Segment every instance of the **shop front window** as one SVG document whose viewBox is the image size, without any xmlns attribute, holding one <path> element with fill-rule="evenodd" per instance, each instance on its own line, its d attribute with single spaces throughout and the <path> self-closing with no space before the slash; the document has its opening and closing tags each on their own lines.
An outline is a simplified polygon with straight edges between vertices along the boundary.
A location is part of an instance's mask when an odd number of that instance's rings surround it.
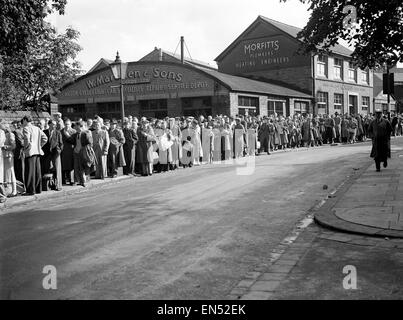
<svg viewBox="0 0 403 320">
<path fill-rule="evenodd" d="M 150 117 L 154 117 L 160 119 L 166 117 L 168 113 L 167 110 L 167 100 L 165 99 L 155 99 L 153 100 L 141 100 L 140 103 L 140 114 L 141 116 Z"/>
<path fill-rule="evenodd" d="M 184 98 L 182 98 L 182 104 L 183 112 L 185 116 L 192 116 L 197 117 L 201 115 L 206 116 L 212 115 L 212 97 L 208 96 L 204 97 Z"/>
<path fill-rule="evenodd" d="M 295 101 L 294 104 L 294 113 L 299 114 L 306 115 L 308 111 L 308 102 L 300 101 Z"/>
<path fill-rule="evenodd" d="M 284 101 L 280 101 L 270 100 L 268 102 L 268 113 L 269 115 L 273 115 L 275 112 L 278 116 L 280 115 L 284 115 Z"/>
<path fill-rule="evenodd" d="M 242 96 L 238 96 L 238 100 L 239 112 L 237 113 L 241 114 L 258 115 L 259 113 L 259 98 L 257 97 Z"/>
</svg>

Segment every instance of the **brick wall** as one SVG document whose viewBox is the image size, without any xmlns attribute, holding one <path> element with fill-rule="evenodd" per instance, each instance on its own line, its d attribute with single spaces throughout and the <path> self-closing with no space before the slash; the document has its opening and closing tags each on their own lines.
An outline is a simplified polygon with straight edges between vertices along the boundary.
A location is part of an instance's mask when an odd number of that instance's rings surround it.
<svg viewBox="0 0 403 320">
<path fill-rule="evenodd" d="M 251 75 L 268 79 L 285 83 L 288 86 L 294 89 L 304 90 L 308 92 L 312 92 L 313 88 L 312 73 L 310 66 L 303 66 L 299 67 L 285 68 L 263 71 L 255 71 L 244 75 Z"/>
<path fill-rule="evenodd" d="M 23 111 L 0 111 L 0 119 L 1 119 L 8 123 L 12 123 L 14 121 L 21 121 L 22 118 L 27 115 L 31 115 L 33 119 L 33 124 L 38 124 L 40 119 L 51 118 L 51 115 L 47 112 L 43 112 Z"/>
</svg>

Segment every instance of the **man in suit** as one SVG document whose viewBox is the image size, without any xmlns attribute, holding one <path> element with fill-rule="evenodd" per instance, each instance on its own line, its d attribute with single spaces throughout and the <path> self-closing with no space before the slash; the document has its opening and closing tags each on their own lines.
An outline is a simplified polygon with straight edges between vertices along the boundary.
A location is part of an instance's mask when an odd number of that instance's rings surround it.
<svg viewBox="0 0 403 320">
<path fill-rule="evenodd" d="M 268 119 L 267 116 L 264 116 L 262 125 L 260 126 L 258 134 L 260 143 L 261 143 L 259 152 L 267 152 L 268 155 L 270 155 L 270 151 L 271 137 L 268 123 Z M 272 130 L 274 134 L 274 129 L 272 125 Z"/>
<path fill-rule="evenodd" d="M 32 195 L 42 192 L 42 180 L 41 171 L 40 156 L 44 154 L 42 148 L 48 140 L 48 139 L 42 130 L 36 126 L 32 125 L 32 117 L 28 115 L 23 117 L 22 121 L 23 125 L 24 148 L 25 162 L 25 173 L 26 195 Z"/>
<path fill-rule="evenodd" d="M 134 177 L 135 175 L 136 145 L 138 140 L 137 131 L 132 128 L 132 124 L 128 121 L 127 121 L 123 123 L 123 133 L 125 140 L 125 142 L 123 146 L 125 161 L 126 161 L 126 165 L 123 169 L 123 173 L 126 175 L 132 174 Z"/>
<path fill-rule="evenodd" d="M 103 129 L 100 121 L 94 121 L 95 129 L 92 133 L 93 139 L 93 149 L 95 153 L 97 161 L 97 165 L 96 169 L 95 178 L 104 179 L 107 175 L 107 157 L 110 143 L 108 131 Z"/>
</svg>

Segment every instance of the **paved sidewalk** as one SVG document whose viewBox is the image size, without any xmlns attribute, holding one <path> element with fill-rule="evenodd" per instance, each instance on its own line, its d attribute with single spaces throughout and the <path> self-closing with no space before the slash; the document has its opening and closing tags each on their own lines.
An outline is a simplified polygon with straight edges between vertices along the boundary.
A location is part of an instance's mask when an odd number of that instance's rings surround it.
<svg viewBox="0 0 403 320">
<path fill-rule="evenodd" d="M 87 187 L 77 186 L 64 185 L 61 191 L 44 191 L 40 194 L 29 196 L 19 196 L 7 199 L 5 203 L 0 204 L 0 215 L 2 214 L 1 210 L 5 210 L 13 207 L 27 204 L 36 201 L 51 199 L 62 197 L 72 194 L 81 193 L 86 192 L 95 188 L 120 182 L 121 181 L 129 179 L 138 179 L 138 177 L 122 175 L 115 178 L 105 178 L 105 180 L 95 179 L 90 179 L 92 180 L 85 185 Z"/>
<path fill-rule="evenodd" d="M 360 168 L 357 168 L 356 174 L 341 188 L 333 195 L 319 211 L 315 213 L 315 221 L 323 226 L 341 231 L 374 236 L 403 238 L 403 148 L 401 148 L 401 137 L 394 141 L 399 141 L 399 147 L 392 148 L 392 159 L 390 159 L 387 168 L 381 168 L 381 172 L 376 172 L 374 163 L 371 159 Z"/>
</svg>

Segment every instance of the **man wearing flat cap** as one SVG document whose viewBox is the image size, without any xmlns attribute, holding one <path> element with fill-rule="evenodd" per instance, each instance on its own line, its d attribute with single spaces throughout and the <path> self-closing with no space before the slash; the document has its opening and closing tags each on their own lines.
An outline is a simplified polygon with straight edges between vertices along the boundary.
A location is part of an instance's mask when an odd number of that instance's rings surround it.
<svg viewBox="0 0 403 320">
<path fill-rule="evenodd" d="M 376 117 L 370 124 L 368 130 L 369 135 L 372 139 L 372 148 L 370 156 L 374 159 L 376 166 L 376 171 L 379 172 L 380 170 L 380 164 L 382 161 L 385 169 L 387 166 L 387 158 L 391 158 L 390 142 L 390 138 L 392 131 L 392 127 L 390 123 L 387 119 L 383 118 L 382 109 L 378 108 L 375 109 Z"/>
</svg>

